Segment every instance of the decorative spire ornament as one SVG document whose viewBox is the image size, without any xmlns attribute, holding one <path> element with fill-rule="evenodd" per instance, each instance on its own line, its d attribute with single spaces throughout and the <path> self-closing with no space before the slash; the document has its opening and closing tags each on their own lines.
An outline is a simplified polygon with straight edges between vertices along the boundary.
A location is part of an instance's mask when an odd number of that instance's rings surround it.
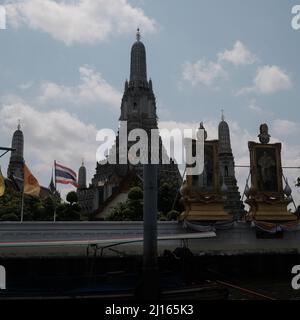
<svg viewBox="0 0 300 320">
<path fill-rule="evenodd" d="M 141 38 L 140 30 L 141 29 L 137 28 L 136 39 L 138 42 L 142 39 Z"/>
<path fill-rule="evenodd" d="M 284 178 L 286 186 L 285 184 L 285 187 L 283 191 L 284 193 L 287 197 L 290 197 L 292 193 L 291 187 L 290 187 L 288 182 L 288 178 Z"/>
<path fill-rule="evenodd" d="M 268 131 L 268 125 L 266 124 L 261 124 L 260 129 L 260 134 L 258 135 L 259 139 L 259 141 L 263 144 L 268 144 L 270 141 L 270 137 L 271 137 Z"/>
<path fill-rule="evenodd" d="M 141 40 L 141 37 L 140 30 L 138 27 L 136 35 L 136 40 L 133 45 L 131 51 L 131 57 L 130 78 L 130 82 L 132 86 L 132 83 L 135 87 L 139 86 L 142 84 L 147 84 L 148 86 L 147 79 L 146 57 L 146 50 L 144 45 Z"/>
<path fill-rule="evenodd" d="M 206 142 L 208 135 L 207 134 L 207 130 L 206 132 L 203 122 L 200 122 L 200 125 L 199 130 L 204 130 L 204 139 Z"/>
</svg>

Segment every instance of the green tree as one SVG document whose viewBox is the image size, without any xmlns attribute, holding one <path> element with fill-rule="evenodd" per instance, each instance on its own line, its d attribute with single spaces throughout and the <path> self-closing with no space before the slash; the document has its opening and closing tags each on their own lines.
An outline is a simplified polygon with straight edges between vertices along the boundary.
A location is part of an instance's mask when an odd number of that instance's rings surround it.
<svg viewBox="0 0 300 320">
<path fill-rule="evenodd" d="M 167 183 L 163 183 L 159 188 L 158 197 L 158 210 L 164 213 L 170 212 L 169 211 L 173 208 L 172 207 L 174 200 L 174 191 L 171 185 Z"/>
<path fill-rule="evenodd" d="M 21 197 L 21 193 L 13 190 L 7 189 L 5 193 L 0 199 L 0 220 L 4 220 L 10 215 L 14 215 L 20 219 L 21 205 L 22 198 Z"/>
<path fill-rule="evenodd" d="M 142 200 L 143 198 L 143 192 L 141 188 L 137 186 L 132 188 L 131 188 L 128 194 L 128 199 L 131 200 L 135 201 L 138 200 Z"/>
<path fill-rule="evenodd" d="M 125 216 L 127 213 L 126 208 L 127 210 L 127 202 L 122 202 L 124 203 L 118 203 L 113 209 L 111 213 L 107 219 L 107 220 L 112 221 L 124 221 L 126 220 L 126 216 Z"/>
<path fill-rule="evenodd" d="M 68 193 L 66 199 L 69 203 L 65 203 L 58 205 L 57 210 L 57 220 L 60 221 L 79 221 L 80 219 L 80 213 L 81 209 L 79 205 L 78 204 L 78 198 L 76 192 L 73 191 Z"/>
<path fill-rule="evenodd" d="M 60 199 L 52 197 L 41 198 L 24 195 L 24 221 L 53 221 L 55 207 L 60 203 Z M 7 189 L 4 195 L 0 199 L 0 220 L 5 221 L 11 221 L 17 217 L 17 220 L 20 220 L 22 200 L 22 193 L 11 189 Z"/>
<path fill-rule="evenodd" d="M 38 221 L 40 216 L 42 216 L 44 211 L 43 203 L 41 198 L 24 195 L 24 221 Z"/>
<path fill-rule="evenodd" d="M 128 199 L 126 202 L 118 204 L 112 211 L 107 220 L 112 221 L 143 221 L 143 192 L 141 187 L 136 186 L 131 188 L 128 194 Z M 159 187 L 158 192 L 158 220 L 163 221 L 168 221 L 177 220 L 180 214 L 181 209 L 179 204 L 178 187 L 175 183 L 170 183 L 165 182 Z"/>
<path fill-rule="evenodd" d="M 180 198 L 180 196 L 178 192 L 179 190 L 179 186 L 175 183 L 169 182 L 165 182 L 161 181 L 161 184 L 158 190 L 158 211 L 164 213 L 167 217 L 168 213 L 172 210 L 175 210 L 179 212 L 181 211 L 181 207 L 179 202 Z"/>
<path fill-rule="evenodd" d="M 175 210 L 172 210 L 168 212 L 167 215 L 167 220 L 170 221 L 177 221 L 180 215 L 180 213 L 179 212 Z"/>
<path fill-rule="evenodd" d="M 123 203 L 119 203 L 112 211 L 107 220 L 112 221 L 142 221 L 143 219 L 143 193 L 141 188 L 139 187 L 134 187 L 132 188 L 131 188 L 128 194 L 128 199 L 127 201 Z"/>
<path fill-rule="evenodd" d="M 10 213 L 2 215 L 0 220 L 3 221 L 19 221 L 19 217 L 15 214 L 13 213 Z"/>
<path fill-rule="evenodd" d="M 127 211 L 124 215 L 130 219 L 128 220 L 135 221 L 139 221 L 143 220 L 143 192 L 141 188 L 139 187 L 135 187 L 130 190 L 130 191 L 128 195 L 127 207 Z"/>
<path fill-rule="evenodd" d="M 78 197 L 76 192 L 74 191 L 72 191 L 68 193 L 66 199 L 70 204 L 71 205 L 76 204 L 78 201 Z"/>
</svg>

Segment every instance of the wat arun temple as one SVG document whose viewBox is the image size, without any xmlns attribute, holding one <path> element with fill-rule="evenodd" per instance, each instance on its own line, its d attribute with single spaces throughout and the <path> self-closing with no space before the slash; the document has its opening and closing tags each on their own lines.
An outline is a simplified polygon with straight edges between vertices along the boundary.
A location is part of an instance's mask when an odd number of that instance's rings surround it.
<svg viewBox="0 0 300 320">
<path fill-rule="evenodd" d="M 85 213 L 92 213 L 98 218 L 105 218 L 116 204 L 127 199 L 127 195 L 132 185 L 142 178 L 142 165 L 123 165 L 125 164 L 115 164 L 106 163 L 106 164 L 97 163 L 95 173 L 90 184 L 87 186 L 87 181 L 86 169 L 83 163 L 78 172 L 78 187 L 77 192 L 80 205 Z M 121 112 L 119 120 L 121 123 L 126 121 L 128 132 L 134 129 L 144 129 L 150 137 L 151 129 L 158 129 L 158 121 L 156 105 L 156 100 L 153 88 L 152 80 L 147 78 L 147 72 L 146 51 L 139 30 L 137 30 L 136 40 L 131 49 L 130 74 L 130 78 L 125 83 L 123 97 L 121 103 Z M 244 207 L 241 201 L 241 197 L 237 185 L 237 181 L 235 177 L 234 160 L 231 147 L 229 126 L 222 115 L 222 120 L 219 125 L 218 150 L 219 163 L 220 185 L 226 186 L 226 210 L 232 213 L 236 218 L 244 214 Z M 169 164 L 159 164 L 159 172 L 158 176 L 159 182 L 168 182 L 177 183 L 178 191 L 182 184 L 182 178 L 177 165 L 173 159 L 170 159 Z M 164 147 L 160 139 L 160 158 L 166 154 Z M 118 147 L 119 136 L 117 136 L 116 143 L 117 151 Z"/>
</svg>

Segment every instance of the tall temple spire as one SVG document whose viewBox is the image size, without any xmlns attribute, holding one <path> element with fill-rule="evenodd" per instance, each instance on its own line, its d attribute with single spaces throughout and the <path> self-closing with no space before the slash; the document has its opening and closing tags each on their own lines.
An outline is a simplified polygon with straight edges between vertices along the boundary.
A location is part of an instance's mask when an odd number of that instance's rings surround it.
<svg viewBox="0 0 300 320">
<path fill-rule="evenodd" d="M 18 120 L 18 123 L 17 130 L 14 132 L 12 140 L 12 149 L 14 149 L 15 150 L 11 152 L 10 160 L 8 168 L 8 174 L 7 172 L 8 177 L 14 176 L 23 179 L 23 172 L 24 160 L 23 156 L 24 152 L 24 138 L 23 133 L 21 130 L 20 120 Z"/>
<path fill-rule="evenodd" d="M 157 125 L 156 102 L 151 78 L 148 82 L 147 76 L 146 53 L 145 47 L 141 40 L 141 34 L 139 29 L 137 29 L 136 40 L 131 48 L 130 74 L 129 83 L 126 79 L 124 87 L 124 93 L 122 99 L 120 121 L 127 121 L 128 131 L 137 128 L 142 128 L 146 130 L 156 129 Z"/>
<path fill-rule="evenodd" d="M 87 187 L 86 178 L 86 169 L 84 165 L 84 159 L 82 159 L 82 165 L 79 170 L 78 175 L 78 189 L 85 189 Z"/>
<path fill-rule="evenodd" d="M 232 152 L 230 134 L 229 124 L 225 120 L 224 111 L 222 108 L 221 122 L 220 120 L 218 131 L 219 146 L 218 150 L 218 154 L 222 184 L 221 187 L 222 191 L 226 193 L 226 202 L 225 207 L 226 211 L 230 212 L 236 218 L 243 216 L 244 212 L 244 206 L 241 200 L 240 194 L 238 189 L 237 182 L 235 175 L 235 170 L 234 157 Z"/>
<path fill-rule="evenodd" d="M 138 30 L 137 28 L 136 41 L 133 45 L 131 51 L 131 59 L 130 80 L 130 85 L 132 85 L 136 87 L 140 86 L 144 86 L 147 82 L 147 76 L 146 55 L 146 50 L 144 45 L 141 41 L 141 36 L 139 28 Z"/>
<path fill-rule="evenodd" d="M 54 181 L 53 168 L 52 169 L 51 180 L 49 185 L 49 189 L 53 195 L 56 191 L 56 189 Z"/>
<path fill-rule="evenodd" d="M 232 152 L 231 145 L 230 132 L 229 127 L 226 121 L 225 120 L 224 111 L 222 108 L 222 120 L 219 125 L 218 131 L 219 141 L 219 154 L 231 154 Z"/>
</svg>

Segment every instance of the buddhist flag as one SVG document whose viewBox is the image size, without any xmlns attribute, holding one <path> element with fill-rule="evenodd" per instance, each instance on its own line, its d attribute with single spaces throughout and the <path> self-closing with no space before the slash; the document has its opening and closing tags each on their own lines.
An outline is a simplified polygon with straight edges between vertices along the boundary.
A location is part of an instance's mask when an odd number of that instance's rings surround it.
<svg viewBox="0 0 300 320">
<path fill-rule="evenodd" d="M 38 197 L 40 193 L 40 186 L 37 180 L 32 174 L 26 165 L 24 163 L 24 186 L 23 193 L 29 195 L 33 196 Z"/>
<path fill-rule="evenodd" d="M 4 195 L 5 191 L 5 181 L 1 171 L 1 167 L 0 169 L 0 197 L 2 197 Z"/>
</svg>

